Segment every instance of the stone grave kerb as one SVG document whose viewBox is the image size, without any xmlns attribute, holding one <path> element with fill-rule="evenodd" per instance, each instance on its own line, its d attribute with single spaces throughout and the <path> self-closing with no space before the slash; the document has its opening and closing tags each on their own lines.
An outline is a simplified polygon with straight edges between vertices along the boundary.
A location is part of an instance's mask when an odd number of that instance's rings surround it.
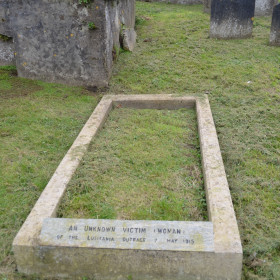
<svg viewBox="0 0 280 280">
<path fill-rule="evenodd" d="M 97 279 L 109 279 L 120 277 L 117 279 L 127 279 L 127 275 L 132 275 L 134 279 L 198 279 L 241 279 L 242 261 L 242 248 L 235 214 L 232 202 L 210 106 L 207 96 L 187 96 L 165 95 L 119 95 L 103 97 L 56 170 L 13 242 L 13 248 L 19 272 L 30 275 L 34 274 L 49 278 L 53 277 L 77 279 L 83 276 L 87 277 L 93 276 Z M 173 110 L 183 108 L 192 108 L 196 109 L 206 195 L 209 218 L 210 223 L 213 224 L 213 235 L 214 249 L 209 251 L 198 250 L 194 251 L 159 250 L 131 249 L 120 250 L 115 248 L 90 248 L 86 246 L 57 246 L 53 243 L 43 244 L 41 238 L 43 223 L 56 217 L 56 212 L 69 182 L 87 149 L 88 145 L 101 128 L 110 112 L 115 106 L 127 108 L 142 109 L 164 109 Z"/>
</svg>

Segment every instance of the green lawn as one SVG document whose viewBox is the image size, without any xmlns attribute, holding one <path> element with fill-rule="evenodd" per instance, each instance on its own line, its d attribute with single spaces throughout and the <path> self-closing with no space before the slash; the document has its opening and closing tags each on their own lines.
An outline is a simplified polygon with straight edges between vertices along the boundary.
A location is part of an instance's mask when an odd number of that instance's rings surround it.
<svg viewBox="0 0 280 280">
<path fill-rule="evenodd" d="M 268 46 L 270 18 L 256 18 L 253 38 L 245 40 L 220 41 L 208 38 L 209 16 L 202 13 L 202 6 L 185 6 L 157 3 L 137 2 L 137 22 L 138 42 L 134 53 L 123 52 L 114 68 L 114 73 L 109 88 L 104 94 L 135 94 L 160 93 L 193 94 L 208 93 L 218 135 L 238 222 L 244 251 L 243 279 L 280 279 L 280 104 L 280 48 Z M 25 279 L 14 272 L 15 266 L 11 248 L 11 242 L 65 153 L 97 103 L 99 96 L 90 96 L 90 92 L 77 88 L 26 80 L 15 77 L 12 70 L 5 70 L 0 70 L 0 151 L 1 157 L 0 176 L 0 273 L 3 279 Z"/>
<path fill-rule="evenodd" d="M 126 219 L 133 220 L 185 220 L 192 221 L 207 220 L 207 211 L 202 176 L 196 116 L 195 111 L 190 109 L 173 111 L 120 109 L 116 108 L 111 113 L 103 129 L 91 144 L 88 152 L 70 183 L 58 216 L 73 218 Z"/>
<path fill-rule="evenodd" d="M 85 90 L 58 85 L 32 81 L 15 77 L 13 67 L 1 67 L 0 74 L 0 174 L 0 275 L 0 279 L 13 279 L 15 266 L 11 250 L 11 243 L 17 232 L 29 213 L 62 158 L 71 145 L 96 105 L 99 98 L 93 96 Z M 19 275 L 16 279 L 23 279 Z"/>
</svg>

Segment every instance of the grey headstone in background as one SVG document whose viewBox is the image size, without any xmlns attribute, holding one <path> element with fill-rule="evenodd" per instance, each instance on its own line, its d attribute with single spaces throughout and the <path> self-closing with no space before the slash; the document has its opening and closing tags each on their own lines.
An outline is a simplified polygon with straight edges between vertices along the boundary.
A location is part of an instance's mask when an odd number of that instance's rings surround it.
<svg viewBox="0 0 280 280">
<path fill-rule="evenodd" d="M 5 19 L 4 24 L 0 23 L 0 30 L 9 32 L 5 34 L 14 37 L 16 57 L 16 64 L 19 76 L 27 78 L 44 80 L 50 82 L 56 82 L 74 85 L 99 86 L 106 86 L 111 75 L 113 60 L 113 52 L 120 47 L 119 37 L 122 27 L 134 28 L 135 18 L 135 0 L 114 0 L 110 1 L 96 0 L 87 5 L 79 4 L 79 0 L 63 0 L 59 1 L 53 0 L 27 0 L 23 1 L 11 0 L 1 0 L 1 6 L 5 7 L 5 12 L 0 12 Z M 95 28 L 88 28 L 91 23 Z"/>
<path fill-rule="evenodd" d="M 252 35 L 253 25 L 253 21 L 255 6 L 255 0 L 234 0 L 236 1 L 228 0 L 212 0 L 211 7 L 210 37 L 215 38 L 225 39 L 242 38 L 247 38 Z"/>
<path fill-rule="evenodd" d="M 264 16 L 271 15 L 273 10 L 273 7 L 278 4 L 278 0 L 256 0 L 255 7 L 255 16 Z"/>
<path fill-rule="evenodd" d="M 273 10 L 272 21 L 271 28 L 270 39 L 270 43 L 271 45 L 280 46 L 280 4 L 279 4 L 275 6 Z"/>
</svg>

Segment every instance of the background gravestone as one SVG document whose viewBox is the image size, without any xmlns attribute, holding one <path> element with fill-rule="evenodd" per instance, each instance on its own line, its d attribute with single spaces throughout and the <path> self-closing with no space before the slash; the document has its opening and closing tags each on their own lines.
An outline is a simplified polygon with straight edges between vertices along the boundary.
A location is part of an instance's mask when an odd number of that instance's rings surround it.
<svg viewBox="0 0 280 280">
<path fill-rule="evenodd" d="M 270 37 L 270 43 L 271 45 L 280 46 L 280 4 L 279 4 L 275 6 L 273 12 L 272 21 Z"/>
<path fill-rule="evenodd" d="M 271 15 L 273 10 L 273 8 L 278 2 L 278 0 L 256 0 L 255 7 L 255 16 L 262 16 Z"/>
<path fill-rule="evenodd" d="M 212 0 L 211 9 L 210 37 L 215 38 L 225 39 L 238 38 L 246 38 L 252 36 L 253 25 L 253 21 L 255 6 L 255 0 Z"/>
<path fill-rule="evenodd" d="M 109 1 L 99 0 L 92 1 L 88 4 L 80 4 L 80 0 L 63 0 L 59 1 L 53 0 L 27 0 L 23 1 L 13 0 L 1 0 L 1 15 L 4 19 L 0 25 L 0 33 L 13 37 L 16 56 L 16 66 L 20 77 L 77 85 L 96 86 L 107 86 L 111 74 L 113 58 L 117 56 L 120 46 L 120 34 L 124 31 L 129 35 L 124 40 L 134 39 L 129 45 L 132 50 L 136 39 L 134 32 L 135 16 L 135 0 L 113 0 Z"/>
</svg>

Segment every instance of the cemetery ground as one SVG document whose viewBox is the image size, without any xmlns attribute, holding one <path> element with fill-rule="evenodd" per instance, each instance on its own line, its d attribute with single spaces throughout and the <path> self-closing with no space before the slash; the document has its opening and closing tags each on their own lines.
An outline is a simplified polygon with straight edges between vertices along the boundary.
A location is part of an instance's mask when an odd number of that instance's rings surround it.
<svg viewBox="0 0 280 280">
<path fill-rule="evenodd" d="M 0 142 L 1 163 L 0 174 L 0 279 L 31 279 L 15 273 L 15 265 L 11 248 L 13 239 L 61 160 L 98 102 L 103 94 L 129 94 L 166 93 L 182 95 L 208 94 L 220 144 L 243 245 L 244 255 L 243 279 L 280 279 L 280 127 L 279 123 L 280 109 L 280 49 L 268 46 L 271 17 L 255 18 L 253 39 L 222 41 L 208 38 L 210 16 L 202 13 L 202 6 L 185 6 L 166 4 L 137 2 L 137 24 L 138 42 L 134 53 L 122 52 L 114 68 L 114 74 L 108 88 L 95 92 L 80 88 L 27 80 L 16 77 L 14 67 L 2 67 L 0 71 L 0 101 L 1 105 Z M 112 125 L 117 122 L 121 123 L 120 129 L 131 124 L 128 116 L 120 117 L 111 115 Z M 142 129 L 151 125 L 146 121 L 149 114 L 153 120 L 160 117 L 153 112 L 145 112 Z M 185 149 L 193 149 L 194 155 L 191 164 L 197 166 L 196 143 L 194 138 L 193 146 Z M 174 121 L 174 117 L 167 114 L 163 117 L 169 123 Z M 111 140 L 119 132 L 110 131 Z M 184 112 L 178 112 L 177 118 L 181 119 Z M 158 147 L 163 155 L 165 152 L 164 147 Z M 125 147 L 126 143 L 119 141 L 118 145 Z M 200 204 L 201 217 L 205 210 Z M 129 179 L 130 173 L 123 175 Z M 185 152 L 178 156 L 185 157 Z"/>
<path fill-rule="evenodd" d="M 171 111 L 167 110 L 140 110 L 115 108 L 110 114 L 102 130 L 91 144 L 87 153 L 68 186 L 67 192 L 61 204 L 58 215 L 65 218 L 85 218 L 131 220 L 157 220 L 180 221 L 196 221 L 207 220 L 207 209 L 200 161 L 201 161 L 195 110 L 188 109 Z M 91 203 L 94 196 L 96 203 Z"/>
</svg>

